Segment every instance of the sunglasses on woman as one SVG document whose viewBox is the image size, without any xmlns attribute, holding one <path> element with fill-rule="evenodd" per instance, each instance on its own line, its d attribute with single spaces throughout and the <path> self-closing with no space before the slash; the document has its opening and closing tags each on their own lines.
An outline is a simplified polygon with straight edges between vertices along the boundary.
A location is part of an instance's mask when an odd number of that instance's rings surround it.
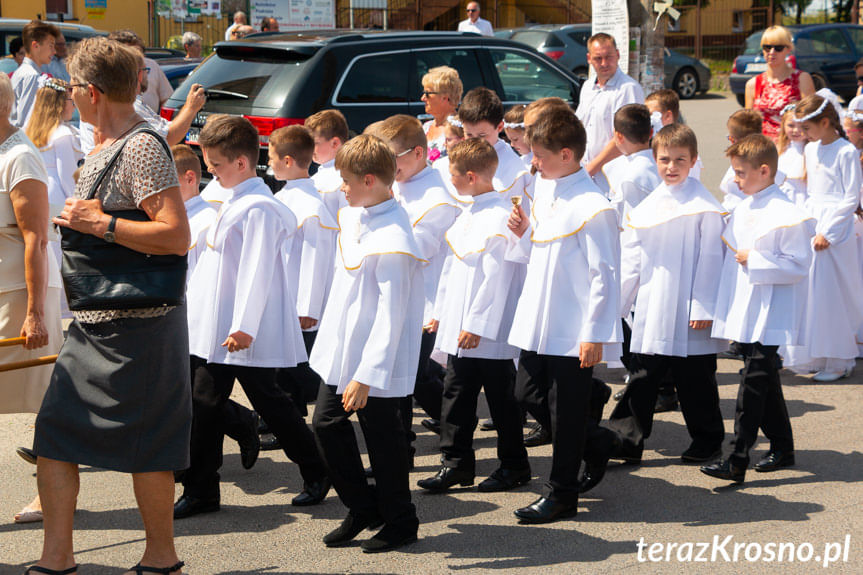
<svg viewBox="0 0 863 575">
<path fill-rule="evenodd" d="M 784 51 L 787 47 L 786 45 L 772 45 L 766 44 L 761 46 L 762 50 L 765 52 L 769 52 L 772 50 L 776 52 L 780 52 Z"/>
</svg>

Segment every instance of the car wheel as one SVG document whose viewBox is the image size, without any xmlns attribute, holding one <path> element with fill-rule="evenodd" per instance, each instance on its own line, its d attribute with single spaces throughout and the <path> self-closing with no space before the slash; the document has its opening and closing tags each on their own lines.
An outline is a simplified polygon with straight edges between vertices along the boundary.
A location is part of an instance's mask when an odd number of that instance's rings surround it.
<svg viewBox="0 0 863 575">
<path fill-rule="evenodd" d="M 823 88 L 827 87 L 827 83 L 824 77 L 817 74 L 812 74 L 813 84 L 814 82 L 815 90 L 817 91 Z"/>
<path fill-rule="evenodd" d="M 736 98 L 738 102 L 741 107 L 745 107 L 745 96 L 744 92 L 739 94 L 735 94 Z"/>
<path fill-rule="evenodd" d="M 573 74 L 583 83 L 588 79 L 589 75 L 588 69 L 584 67 L 580 67 L 573 70 Z"/>
<path fill-rule="evenodd" d="M 681 99 L 690 99 L 697 93 L 699 86 L 697 74 L 692 68 L 683 68 L 676 75 L 673 82 L 673 87 Z"/>
</svg>

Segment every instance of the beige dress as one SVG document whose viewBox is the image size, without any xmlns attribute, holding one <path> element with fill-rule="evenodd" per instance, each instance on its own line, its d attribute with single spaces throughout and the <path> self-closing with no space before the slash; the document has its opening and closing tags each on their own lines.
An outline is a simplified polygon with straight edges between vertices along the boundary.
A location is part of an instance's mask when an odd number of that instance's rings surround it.
<svg viewBox="0 0 863 575">
<path fill-rule="evenodd" d="M 18 337 L 27 312 L 27 291 L 25 281 L 24 256 L 24 244 L 16 224 L 9 194 L 12 189 L 24 180 L 31 179 L 47 182 L 47 177 L 39 152 L 19 129 L 0 144 L 0 339 Z M 43 366 L 0 372 L 0 413 L 11 413 L 38 412 L 44 393 L 49 383 L 53 365 Z M 46 254 L 49 268 L 49 279 L 44 314 L 45 323 L 49 334 L 49 344 L 45 347 L 29 351 L 20 346 L 0 348 L 0 364 L 4 364 L 56 354 L 62 343 L 62 330 L 60 316 L 60 290 L 62 285 L 56 262 Z"/>
</svg>

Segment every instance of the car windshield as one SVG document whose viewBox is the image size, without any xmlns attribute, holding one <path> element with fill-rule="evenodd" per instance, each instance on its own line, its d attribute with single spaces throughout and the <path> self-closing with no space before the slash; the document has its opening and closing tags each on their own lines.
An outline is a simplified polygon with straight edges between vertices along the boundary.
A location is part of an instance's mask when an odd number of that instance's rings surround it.
<svg viewBox="0 0 863 575">
<path fill-rule="evenodd" d="M 528 45 L 535 49 L 537 49 L 544 44 L 545 44 L 550 35 L 547 31 L 525 31 L 521 32 L 518 32 L 513 35 L 511 39 L 518 42 Z"/>
<path fill-rule="evenodd" d="M 308 56 L 285 51 L 280 53 L 246 54 L 233 51 L 224 53 L 219 51 L 200 65 L 194 74 L 193 82 L 202 84 L 208 91 L 208 97 L 225 103 L 235 100 L 246 108 L 250 103 L 255 107 L 260 107 L 277 109 L 281 107 L 296 78 L 302 70 Z M 185 99 L 191 82 L 181 86 L 179 90 L 174 94 L 174 98 Z"/>
<path fill-rule="evenodd" d="M 745 55 L 759 55 L 761 52 L 761 38 L 764 30 L 751 34 L 746 40 L 744 52 Z"/>
</svg>

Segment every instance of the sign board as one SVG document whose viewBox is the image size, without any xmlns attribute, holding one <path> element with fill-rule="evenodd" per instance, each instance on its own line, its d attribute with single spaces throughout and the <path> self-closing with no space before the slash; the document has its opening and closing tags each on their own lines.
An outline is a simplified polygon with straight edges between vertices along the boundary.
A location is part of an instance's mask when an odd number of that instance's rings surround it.
<svg viewBox="0 0 863 575">
<path fill-rule="evenodd" d="M 107 0 L 85 0 L 85 8 L 87 19 L 92 19 L 99 20 L 104 19 L 106 8 L 107 10 Z"/>
<path fill-rule="evenodd" d="M 335 0 L 254 0 L 251 6 L 251 25 L 259 31 L 261 22 L 266 17 L 273 17 L 278 21 L 280 28 L 335 28 Z"/>
<path fill-rule="evenodd" d="M 614 38 L 620 52 L 619 67 L 623 73 L 628 74 L 629 68 L 629 22 L 627 4 L 627 0 L 591 0 L 592 12 L 592 34 L 607 33 Z M 595 73 L 591 66 L 590 73 L 592 77 Z"/>
</svg>

